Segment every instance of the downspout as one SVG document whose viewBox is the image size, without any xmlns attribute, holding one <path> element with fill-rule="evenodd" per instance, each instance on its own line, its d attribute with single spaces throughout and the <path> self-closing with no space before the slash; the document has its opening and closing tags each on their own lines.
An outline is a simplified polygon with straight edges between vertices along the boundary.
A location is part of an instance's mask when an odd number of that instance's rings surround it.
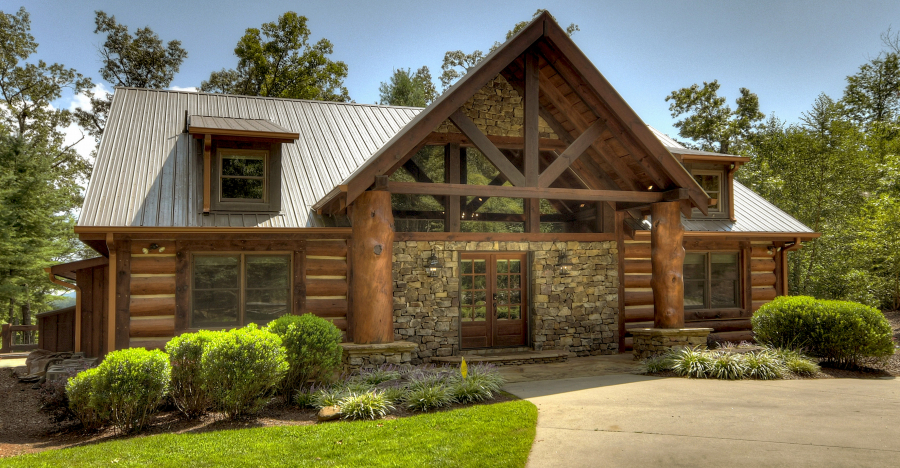
<svg viewBox="0 0 900 468">
<path fill-rule="evenodd" d="M 76 293 L 75 305 L 74 344 L 74 352 L 81 352 L 81 317 L 82 313 L 81 294 L 81 290 L 78 285 L 65 282 L 60 280 L 52 273 L 50 268 L 45 268 L 51 282 L 68 289 L 74 290 Z"/>
</svg>

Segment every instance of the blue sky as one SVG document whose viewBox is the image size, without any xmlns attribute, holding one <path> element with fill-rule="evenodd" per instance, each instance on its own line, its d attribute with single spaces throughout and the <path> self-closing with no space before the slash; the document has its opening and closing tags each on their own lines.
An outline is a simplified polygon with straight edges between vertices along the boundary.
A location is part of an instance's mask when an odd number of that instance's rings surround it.
<svg viewBox="0 0 900 468">
<path fill-rule="evenodd" d="M 214 70 L 236 65 L 233 48 L 245 29 L 273 20 L 290 9 L 308 17 L 314 40 L 326 36 L 335 46 L 333 59 L 347 62 L 350 74 L 345 82 L 354 101 L 372 103 L 378 99 L 378 86 L 397 68 L 429 66 L 436 81 L 444 53 L 449 50 L 487 50 L 494 41 L 501 40 L 515 22 L 531 18 L 536 8 L 547 8 L 564 26 L 574 21 L 581 29 L 572 38 L 645 122 L 675 136 L 665 96 L 673 90 L 717 78 L 723 86 L 720 91 L 732 104 L 741 86 L 759 94 L 762 112 L 795 122 L 821 92 L 839 98 L 847 76 L 883 49 L 879 35 L 892 25 L 900 30 L 900 2 L 867 0 L 845 1 L 577 1 L 530 1 L 500 2 L 474 1 L 279 1 L 250 2 L 245 0 L 128 2 L 95 0 L 50 0 L 25 4 L 32 18 L 32 33 L 40 44 L 36 58 L 63 63 L 101 82 L 97 49 L 102 37 L 93 34 L 93 10 L 104 10 L 132 29 L 148 25 L 165 40 L 180 39 L 190 54 L 172 84 L 177 87 L 195 87 Z M 0 10 L 10 13 L 22 5 L 21 1 L 0 0 Z M 67 95 L 55 105 L 69 108 L 82 101 Z M 89 150 L 92 143 L 86 141 L 79 150 Z"/>
</svg>

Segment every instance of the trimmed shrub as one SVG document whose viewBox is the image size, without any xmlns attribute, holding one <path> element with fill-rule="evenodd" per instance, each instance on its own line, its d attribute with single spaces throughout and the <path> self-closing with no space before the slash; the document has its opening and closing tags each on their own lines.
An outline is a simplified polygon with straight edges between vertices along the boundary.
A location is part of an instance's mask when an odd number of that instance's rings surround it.
<svg viewBox="0 0 900 468">
<path fill-rule="evenodd" d="M 685 347 L 676 351 L 671 354 L 672 370 L 681 377 L 702 378 L 706 378 L 714 361 L 713 357 L 706 351 L 695 348 L 689 348 Z"/>
<path fill-rule="evenodd" d="M 757 340 L 772 347 L 804 350 L 812 356 L 842 367 L 856 365 L 862 358 L 891 356 L 894 351 L 891 327 L 881 312 L 874 308 L 853 302 L 817 300 L 809 297 L 780 297 L 761 307 L 752 318 L 753 329 Z"/>
<path fill-rule="evenodd" d="M 90 400 L 94 410 L 101 414 L 108 414 L 111 422 L 121 431 L 126 433 L 144 429 L 166 396 L 169 388 L 171 370 L 166 354 L 160 350 L 149 351 L 143 348 L 132 348 L 109 353 L 92 375 L 92 393 Z"/>
<path fill-rule="evenodd" d="M 394 408 L 382 392 L 374 391 L 357 394 L 351 393 L 341 400 L 339 404 L 343 419 L 374 419 L 383 417 L 389 413 Z"/>
<path fill-rule="evenodd" d="M 436 385 L 421 385 L 415 388 L 411 388 L 407 394 L 405 402 L 408 409 L 416 411 L 426 411 L 447 406 L 453 403 L 453 397 L 448 388 L 441 383 Z"/>
<path fill-rule="evenodd" d="M 743 354 L 723 353 L 712 352 L 710 354 L 712 362 L 708 370 L 709 376 L 715 378 L 723 380 L 739 380 L 744 378 L 746 369 Z"/>
<path fill-rule="evenodd" d="M 744 364 L 746 368 L 746 373 L 748 377 L 761 380 L 766 380 L 781 379 L 786 370 L 782 362 L 778 355 L 769 350 L 766 350 L 758 352 L 744 354 Z"/>
<path fill-rule="evenodd" d="M 95 382 L 97 380 L 98 368 L 92 368 L 81 372 L 75 376 L 69 379 L 66 385 L 66 394 L 68 401 L 69 408 L 75 417 L 81 422 L 83 427 L 87 430 L 96 430 L 103 426 L 108 420 L 108 415 L 105 411 L 105 408 L 99 408 L 95 406 L 95 400 L 93 397 Z"/>
<path fill-rule="evenodd" d="M 340 345 L 342 337 L 340 330 L 330 322 L 311 314 L 305 314 L 301 316 L 291 315 L 282 316 L 269 324 L 268 330 L 280 337 L 287 354 L 286 356 L 289 368 L 279 390 L 289 399 L 310 380 L 321 381 L 330 381 L 333 374 L 340 366 L 343 351 Z"/>
<path fill-rule="evenodd" d="M 165 348 L 170 360 L 171 370 L 171 394 L 178 409 L 188 418 L 196 418 L 206 412 L 210 405 L 210 397 L 204 388 L 201 364 L 204 348 L 215 337 L 217 332 L 207 331 L 199 331 L 195 333 L 186 333 L 174 338 L 167 343 Z"/>
<path fill-rule="evenodd" d="M 213 406 L 230 418 L 235 418 L 256 412 L 265 404 L 275 386 L 279 384 L 288 369 L 288 364 L 285 358 L 285 351 L 278 336 L 265 330 L 261 330 L 253 323 L 246 327 L 225 332 L 213 332 L 201 360 L 202 377 L 205 391 L 209 394 Z"/>
</svg>

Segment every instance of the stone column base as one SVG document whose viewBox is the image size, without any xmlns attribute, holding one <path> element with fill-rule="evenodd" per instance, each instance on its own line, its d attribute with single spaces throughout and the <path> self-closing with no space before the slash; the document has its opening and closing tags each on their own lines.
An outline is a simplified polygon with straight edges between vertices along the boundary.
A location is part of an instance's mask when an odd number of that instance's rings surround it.
<svg viewBox="0 0 900 468">
<path fill-rule="evenodd" d="M 381 344 L 369 344 L 341 343 L 343 350 L 342 362 L 344 371 L 348 372 L 357 370 L 363 367 L 372 367 L 387 363 L 396 365 L 409 364 L 412 358 L 412 353 L 419 346 L 415 343 L 401 341 Z"/>
<path fill-rule="evenodd" d="M 635 360 L 641 360 L 649 357 L 666 353 L 672 348 L 683 347 L 697 347 L 706 348 L 708 335 L 712 332 L 713 328 L 679 328 L 675 329 L 646 328 L 630 330 L 633 337 L 633 354 Z"/>
</svg>

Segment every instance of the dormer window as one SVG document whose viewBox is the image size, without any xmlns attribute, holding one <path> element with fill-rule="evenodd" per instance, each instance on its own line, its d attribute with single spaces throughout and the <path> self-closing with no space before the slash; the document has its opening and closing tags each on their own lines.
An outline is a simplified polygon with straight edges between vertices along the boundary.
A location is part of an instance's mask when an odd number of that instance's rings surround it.
<svg viewBox="0 0 900 468">
<path fill-rule="evenodd" d="M 219 166 L 220 192 L 219 202 L 253 202 L 266 203 L 266 195 L 268 167 L 268 152 L 264 151 L 241 150 L 225 148 L 219 151 L 220 162 Z"/>
<path fill-rule="evenodd" d="M 298 134 L 267 120 L 214 117 L 192 115 L 189 120 L 188 131 L 196 138 L 202 139 L 203 170 L 202 177 L 202 212 L 206 214 L 215 211 L 254 213 L 281 211 L 281 151 L 283 143 L 292 143 L 299 138 Z"/>
<path fill-rule="evenodd" d="M 722 187 L 723 173 L 720 171 L 695 170 L 691 173 L 695 179 L 711 199 L 709 209 L 710 212 L 721 212 Z"/>
</svg>

